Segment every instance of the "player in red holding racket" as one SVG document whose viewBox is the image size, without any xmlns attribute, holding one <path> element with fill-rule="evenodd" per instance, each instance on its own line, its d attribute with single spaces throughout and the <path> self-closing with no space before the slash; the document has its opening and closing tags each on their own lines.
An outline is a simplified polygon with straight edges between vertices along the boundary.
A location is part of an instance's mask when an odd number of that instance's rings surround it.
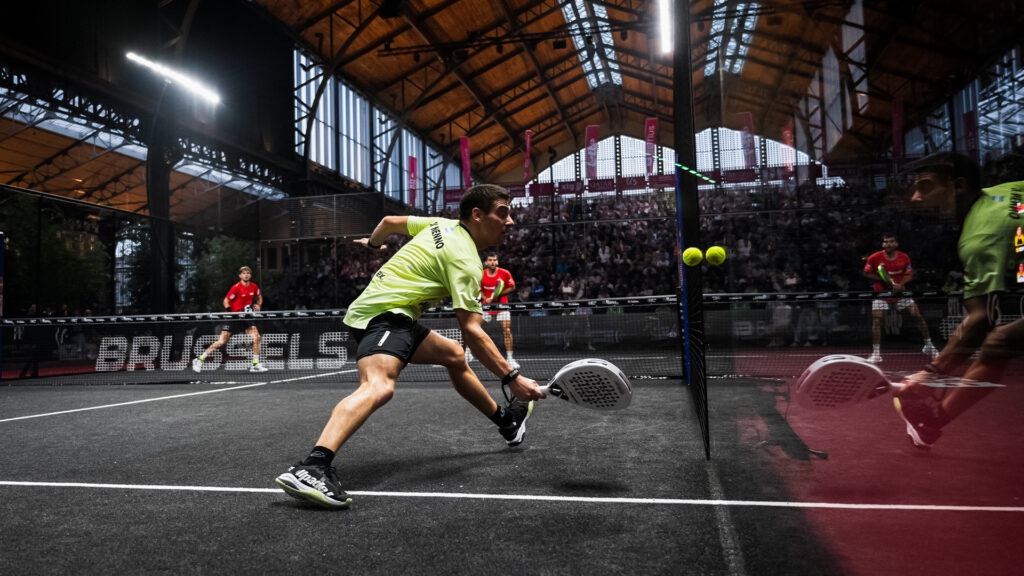
<svg viewBox="0 0 1024 576">
<path fill-rule="evenodd" d="M 895 234 L 885 233 L 882 239 L 882 250 L 871 254 L 868 258 L 863 271 L 864 276 L 873 281 L 875 292 L 890 291 L 905 291 L 905 286 L 914 276 L 909 256 L 897 250 L 899 244 Z M 924 342 L 923 353 L 933 358 L 938 355 L 938 351 L 931 341 L 927 324 L 913 299 L 906 297 L 887 299 L 875 299 L 872 303 L 872 340 L 873 350 L 867 361 L 878 363 L 883 361 L 880 353 L 881 325 L 885 311 L 895 305 L 897 311 L 907 310 L 916 321 Z"/>
<path fill-rule="evenodd" d="M 483 296 L 483 304 L 508 303 L 508 298 L 507 294 L 515 289 L 516 285 L 510 272 L 506 269 L 500 268 L 497 254 L 493 252 L 488 252 L 485 258 L 485 266 L 481 282 L 481 288 Z M 513 358 L 513 341 L 511 326 L 510 313 L 506 310 L 485 312 L 483 316 L 485 322 L 490 322 L 495 316 L 502 327 L 507 361 L 513 368 L 519 368 L 518 364 Z"/>
<path fill-rule="evenodd" d="M 249 372 L 264 372 L 268 370 L 260 362 L 259 358 L 261 341 L 260 333 L 252 320 L 237 320 L 224 323 L 219 338 L 205 350 L 203 354 L 193 360 L 192 367 L 195 372 L 201 372 L 207 356 L 227 343 L 232 333 L 247 333 L 252 339 L 252 365 Z M 226 312 L 244 312 L 260 311 L 262 304 L 262 296 L 258 286 L 251 281 L 252 271 L 248 266 L 242 266 L 239 270 L 239 282 L 232 286 L 223 300 L 222 304 Z"/>
</svg>

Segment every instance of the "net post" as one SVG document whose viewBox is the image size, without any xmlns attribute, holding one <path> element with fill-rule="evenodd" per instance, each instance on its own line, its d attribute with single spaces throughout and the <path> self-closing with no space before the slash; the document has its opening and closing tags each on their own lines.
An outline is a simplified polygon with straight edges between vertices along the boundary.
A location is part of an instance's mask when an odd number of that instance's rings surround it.
<svg viewBox="0 0 1024 576">
<path fill-rule="evenodd" d="M 690 3 L 672 2 L 674 37 L 673 55 L 674 79 L 673 95 L 674 145 L 677 152 L 676 182 L 677 233 L 678 247 L 676 253 L 679 281 L 679 296 L 678 300 L 683 350 L 683 368 L 694 402 L 703 437 L 706 459 L 711 458 L 705 363 L 702 272 L 699 266 L 684 266 L 681 255 L 686 246 L 700 246 L 700 218 L 696 178 L 681 170 L 678 164 L 696 167 L 696 150 L 693 102 L 693 86 L 690 62 Z"/>
</svg>

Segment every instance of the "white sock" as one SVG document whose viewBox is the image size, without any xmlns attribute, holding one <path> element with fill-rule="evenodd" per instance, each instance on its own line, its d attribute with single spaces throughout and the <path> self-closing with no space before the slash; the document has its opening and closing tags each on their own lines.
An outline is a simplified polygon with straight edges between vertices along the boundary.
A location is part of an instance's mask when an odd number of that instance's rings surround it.
<svg viewBox="0 0 1024 576">
<path fill-rule="evenodd" d="M 933 345 L 932 344 L 932 342 L 930 338 L 928 338 L 924 340 L 924 344 L 927 346 Z"/>
<path fill-rule="evenodd" d="M 254 355 L 253 354 L 252 359 L 253 364 L 258 364 L 259 362 L 259 355 Z"/>
<path fill-rule="evenodd" d="M 880 354 L 880 345 L 876 346 L 873 346 L 873 353 L 876 354 Z"/>
</svg>

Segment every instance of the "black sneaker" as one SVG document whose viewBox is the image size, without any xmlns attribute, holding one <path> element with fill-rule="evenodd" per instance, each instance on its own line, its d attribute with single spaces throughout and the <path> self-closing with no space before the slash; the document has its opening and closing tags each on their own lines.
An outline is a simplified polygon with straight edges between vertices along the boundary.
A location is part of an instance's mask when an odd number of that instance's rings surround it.
<svg viewBox="0 0 1024 576">
<path fill-rule="evenodd" d="M 926 386 L 920 384 L 909 388 L 894 396 L 893 401 L 895 407 L 907 426 L 907 432 L 915 447 L 923 449 L 928 449 L 938 440 L 942 433 L 940 429 L 941 425 L 937 414 L 938 406 L 938 401 L 932 397 Z"/>
<path fill-rule="evenodd" d="M 499 432 L 506 439 L 508 446 L 512 447 L 517 446 L 523 442 L 526 430 L 526 422 L 532 413 L 534 402 L 524 402 L 514 399 L 505 409 L 512 415 L 513 421 L 509 426 L 499 428 Z"/>
<path fill-rule="evenodd" d="M 288 471 L 277 477 L 275 481 L 288 495 L 294 498 L 311 502 L 322 507 L 333 509 L 340 509 L 347 508 L 352 500 L 340 487 L 334 467 L 330 467 L 311 465 L 304 465 L 300 463 L 290 467 Z"/>
</svg>

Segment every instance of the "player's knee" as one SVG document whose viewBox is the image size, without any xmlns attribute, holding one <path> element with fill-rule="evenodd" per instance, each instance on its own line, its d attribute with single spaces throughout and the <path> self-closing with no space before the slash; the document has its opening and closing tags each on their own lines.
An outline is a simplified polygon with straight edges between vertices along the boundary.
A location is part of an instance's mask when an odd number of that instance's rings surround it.
<svg viewBox="0 0 1024 576">
<path fill-rule="evenodd" d="M 447 368 L 461 368 L 467 364 L 466 355 L 464 348 L 461 345 L 455 344 L 449 347 L 446 354 L 447 360 L 443 365 Z"/>
<path fill-rule="evenodd" d="M 370 382 L 370 394 L 375 408 L 382 406 L 391 400 L 394 394 L 394 381 L 386 378 L 380 378 Z"/>
</svg>

